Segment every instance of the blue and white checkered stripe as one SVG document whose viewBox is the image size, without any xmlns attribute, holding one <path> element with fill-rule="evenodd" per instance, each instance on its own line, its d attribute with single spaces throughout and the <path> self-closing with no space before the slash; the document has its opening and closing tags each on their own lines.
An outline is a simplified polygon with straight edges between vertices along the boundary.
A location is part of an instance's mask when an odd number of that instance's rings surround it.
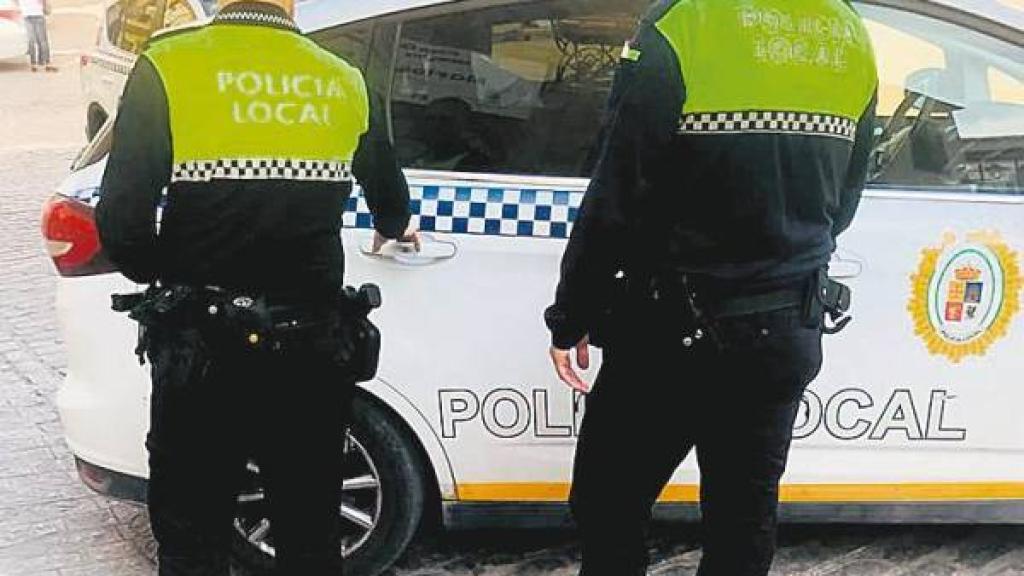
<svg viewBox="0 0 1024 576">
<path fill-rule="evenodd" d="M 578 213 L 583 192 L 550 190 L 487 188 L 427 185 L 411 187 L 411 206 L 414 217 L 413 222 L 421 231 L 459 234 L 547 238 L 568 238 Z M 372 227 L 372 217 L 363 195 L 357 190 L 347 204 L 344 222 L 346 227 L 367 229 Z"/>
<path fill-rule="evenodd" d="M 413 224 L 423 231 L 442 233 L 565 239 L 570 235 L 584 192 L 527 189 L 477 188 L 450 186 L 414 186 L 410 187 Z M 373 229 L 373 218 L 361 190 L 357 186 L 348 201 L 343 222 L 346 228 Z M 78 198 L 95 207 L 99 199 L 99 188 L 81 192 Z"/>
</svg>

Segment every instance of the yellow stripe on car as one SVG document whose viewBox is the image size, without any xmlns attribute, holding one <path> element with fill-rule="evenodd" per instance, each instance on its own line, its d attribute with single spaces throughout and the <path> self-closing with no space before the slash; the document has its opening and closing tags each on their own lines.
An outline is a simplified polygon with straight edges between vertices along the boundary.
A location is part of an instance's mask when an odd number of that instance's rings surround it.
<svg viewBox="0 0 1024 576">
<path fill-rule="evenodd" d="M 1024 482 L 977 482 L 973 483 L 904 483 L 882 484 L 798 484 L 782 485 L 781 501 L 794 503 L 889 502 L 991 501 L 998 500 L 1024 500 Z M 569 483 L 476 483 L 457 485 L 457 500 L 467 502 L 563 502 L 568 499 L 570 487 Z M 663 503 L 692 503 L 698 501 L 699 489 L 698 485 L 669 485 L 658 500 Z"/>
</svg>

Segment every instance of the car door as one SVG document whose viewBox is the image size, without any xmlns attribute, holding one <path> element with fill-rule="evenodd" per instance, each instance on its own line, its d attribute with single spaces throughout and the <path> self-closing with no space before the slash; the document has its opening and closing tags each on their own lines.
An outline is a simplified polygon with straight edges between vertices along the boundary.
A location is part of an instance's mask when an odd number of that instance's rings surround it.
<svg viewBox="0 0 1024 576">
<path fill-rule="evenodd" d="M 90 130 L 97 130 L 104 120 L 115 113 L 124 81 L 133 64 L 135 55 L 123 49 L 120 45 L 125 15 L 125 2 L 120 1 L 107 4 L 104 16 L 105 21 L 102 30 L 105 37 L 101 37 L 97 49 L 86 62 L 88 66 L 83 68 L 82 82 L 90 105 L 98 103 L 102 113 L 89 111 L 94 115 L 90 122 Z"/>
<path fill-rule="evenodd" d="M 1021 295 L 1020 255 L 1024 237 L 1024 35 L 965 14 L 953 21 L 928 14 L 930 4 L 908 1 L 905 8 L 864 3 L 858 6 L 874 42 L 880 72 L 878 146 L 873 160 L 871 180 L 853 228 L 842 237 L 832 273 L 852 285 L 855 322 L 840 335 L 827 338 L 825 370 L 808 391 L 796 428 L 797 442 L 786 481 L 791 485 L 784 496 L 791 500 L 882 501 L 1024 498 L 1024 426 L 1017 409 L 1024 397 L 1018 376 L 1024 368 L 1024 328 L 1019 311 Z M 983 31 L 986 27 L 1018 42 L 999 41 Z"/>
<path fill-rule="evenodd" d="M 349 282 L 376 281 L 385 288 L 385 305 L 378 318 L 385 336 L 380 378 L 401 390 L 423 413 L 444 445 L 456 476 L 459 498 L 528 500 L 564 497 L 578 420 L 573 395 L 555 379 L 547 358 L 548 335 L 541 314 L 553 296 L 559 259 L 586 184 L 606 100 L 622 44 L 632 33 L 644 2 L 606 2 L 561 1 L 499 7 L 462 3 L 447 13 L 412 14 L 381 24 L 373 36 L 394 46 L 368 74 L 386 99 L 396 152 L 412 186 L 415 223 L 424 233 L 424 250 L 417 255 L 400 246 L 389 246 L 383 256 L 367 255 L 370 219 L 364 199 L 353 200 L 346 222 L 355 229 L 345 232 Z"/>
<path fill-rule="evenodd" d="M 96 84 L 95 90 L 99 95 L 99 101 L 109 117 L 116 112 L 128 76 L 138 55 L 153 32 L 162 27 L 165 11 L 166 0 L 121 0 L 107 7 L 107 28 L 108 42 L 103 42 L 94 60 L 92 70 Z"/>
</svg>

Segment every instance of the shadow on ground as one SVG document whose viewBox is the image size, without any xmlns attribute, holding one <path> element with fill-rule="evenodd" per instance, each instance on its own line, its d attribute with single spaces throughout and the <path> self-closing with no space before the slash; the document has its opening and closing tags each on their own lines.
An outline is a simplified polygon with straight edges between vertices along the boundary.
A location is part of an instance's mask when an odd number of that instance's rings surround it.
<svg viewBox="0 0 1024 576">
<path fill-rule="evenodd" d="M 991 576 L 1024 576 L 1024 564 L 1017 553 L 1024 544 L 1024 526 L 811 525 L 782 526 L 779 537 L 780 545 L 772 576 L 950 576 L 968 574 Z M 432 533 L 421 536 L 387 576 L 575 576 L 578 568 L 579 549 L 574 531 L 489 530 L 469 532 Z M 655 526 L 649 541 L 651 552 L 650 576 L 693 576 L 700 560 L 699 527 L 692 524 L 668 524 Z M 264 576 L 239 568 L 235 576 Z"/>
<path fill-rule="evenodd" d="M 0 61 L 0 74 L 8 73 L 25 72 L 29 70 L 29 65 L 27 62 L 11 61 Z"/>
</svg>

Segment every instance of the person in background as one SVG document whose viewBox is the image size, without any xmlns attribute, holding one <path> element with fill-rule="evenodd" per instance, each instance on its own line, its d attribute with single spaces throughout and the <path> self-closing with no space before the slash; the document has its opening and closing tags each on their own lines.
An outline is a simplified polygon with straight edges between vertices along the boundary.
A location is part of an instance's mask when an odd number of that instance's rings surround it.
<svg viewBox="0 0 1024 576">
<path fill-rule="evenodd" d="M 29 40 L 29 53 L 32 71 L 36 72 L 42 67 L 48 72 L 56 72 L 57 68 L 51 63 L 51 59 L 46 17 L 50 12 L 49 0 L 19 0 L 20 8 L 25 22 Z"/>
</svg>

